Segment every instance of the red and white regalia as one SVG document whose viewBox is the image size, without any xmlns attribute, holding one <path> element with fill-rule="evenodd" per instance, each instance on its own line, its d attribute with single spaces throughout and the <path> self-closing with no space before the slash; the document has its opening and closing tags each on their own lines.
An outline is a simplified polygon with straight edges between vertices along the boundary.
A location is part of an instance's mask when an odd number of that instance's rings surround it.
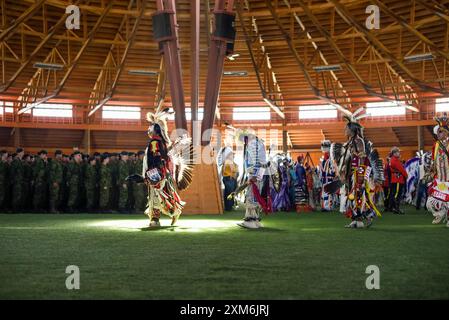
<svg viewBox="0 0 449 320">
<path fill-rule="evenodd" d="M 428 210 L 432 213 L 434 217 L 433 224 L 437 224 L 448 221 L 446 227 L 449 227 L 448 215 L 449 209 L 449 154 L 448 150 L 449 140 L 449 120 L 445 113 L 443 116 L 435 119 L 437 121 L 438 125 L 434 127 L 434 132 L 436 139 L 432 153 L 432 161 L 431 172 L 433 175 L 433 180 L 428 189 L 428 197 L 426 205 Z"/>
</svg>

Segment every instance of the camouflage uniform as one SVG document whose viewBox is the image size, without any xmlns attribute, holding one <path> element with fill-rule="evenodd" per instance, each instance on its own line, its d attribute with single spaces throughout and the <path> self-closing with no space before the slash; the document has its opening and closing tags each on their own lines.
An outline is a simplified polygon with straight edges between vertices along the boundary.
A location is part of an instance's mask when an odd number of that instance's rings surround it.
<svg viewBox="0 0 449 320">
<path fill-rule="evenodd" d="M 80 189 L 82 181 L 81 177 L 82 171 L 81 164 L 74 161 L 69 163 L 68 168 L 67 176 L 68 180 L 67 179 L 68 192 L 67 209 L 71 212 L 75 211 L 75 210 L 79 209 L 80 203 Z"/>
<path fill-rule="evenodd" d="M 33 195 L 33 187 L 34 183 L 33 172 L 33 168 L 32 164 L 24 160 L 23 164 L 23 168 L 24 172 L 22 186 L 22 195 L 24 200 L 23 207 L 25 209 L 32 209 L 32 203 L 31 201 L 27 201 L 27 199 L 32 199 Z"/>
<path fill-rule="evenodd" d="M 92 165 L 88 163 L 85 168 L 84 182 L 84 186 L 86 194 L 86 208 L 88 211 L 92 211 L 95 207 L 96 206 L 97 194 L 97 176 L 96 165 Z"/>
<path fill-rule="evenodd" d="M 107 211 L 110 209 L 110 201 L 111 199 L 112 185 L 111 168 L 109 164 L 101 164 L 100 166 L 99 189 L 99 206 L 100 210 Z"/>
<path fill-rule="evenodd" d="M 84 156 L 82 156 L 82 160 L 80 164 L 81 169 L 80 173 L 79 188 L 79 198 L 78 200 L 80 209 L 86 209 L 87 205 L 87 191 L 85 187 L 85 180 L 88 163 L 85 162 L 85 160 Z"/>
<path fill-rule="evenodd" d="M 60 201 L 60 206 L 61 210 L 65 210 L 67 206 L 68 198 L 68 178 L 69 172 L 68 174 L 69 167 L 69 163 L 63 161 L 62 164 L 62 182 L 60 188 L 60 193 L 59 197 Z"/>
<path fill-rule="evenodd" d="M 143 183 L 138 183 L 134 182 L 132 183 L 133 195 L 134 193 L 135 207 L 136 211 L 143 212 L 144 212 L 146 207 L 147 201 L 147 192 L 148 194 L 147 186 Z M 134 173 L 138 174 L 142 174 L 143 160 L 139 159 L 136 161 Z"/>
<path fill-rule="evenodd" d="M 53 158 L 49 165 L 49 196 L 50 212 L 56 212 L 60 205 L 62 192 L 61 192 L 63 181 L 63 165 L 61 161 Z"/>
<path fill-rule="evenodd" d="M 24 202 L 22 190 L 23 187 L 24 169 L 22 160 L 16 157 L 11 164 L 10 177 L 10 181 L 12 188 L 12 198 L 11 202 L 12 208 L 15 212 L 21 211 L 23 208 L 23 202 Z"/>
<path fill-rule="evenodd" d="M 128 182 L 128 206 L 131 212 L 132 211 L 133 211 L 135 207 L 135 193 L 134 195 L 135 188 L 134 188 L 136 184 L 135 182 Z M 136 173 L 136 162 L 132 160 L 129 160 L 128 163 L 128 175 L 131 175 Z"/>
<path fill-rule="evenodd" d="M 110 197 L 111 195 L 110 204 L 112 210 L 117 209 L 118 205 L 118 193 L 119 195 L 118 181 L 117 183 L 118 178 L 119 160 L 111 160 L 109 164 L 111 173 L 111 185 L 112 183 Z"/>
<path fill-rule="evenodd" d="M 5 202 L 6 204 L 5 198 L 9 184 L 7 181 L 8 165 L 6 161 L 4 161 L 0 160 L 0 210 L 6 209 L 5 208 Z"/>
<path fill-rule="evenodd" d="M 34 210 L 44 210 L 46 206 L 47 194 L 47 167 L 46 162 L 39 157 L 37 157 L 35 165 L 33 169 L 34 187 L 33 206 Z"/>
<path fill-rule="evenodd" d="M 129 174 L 129 170 L 128 163 L 122 160 L 119 161 L 118 170 L 117 183 L 119 190 L 119 200 L 118 207 L 120 211 L 126 211 L 128 203 L 129 193 L 129 188 L 128 183 L 126 180 Z"/>
</svg>

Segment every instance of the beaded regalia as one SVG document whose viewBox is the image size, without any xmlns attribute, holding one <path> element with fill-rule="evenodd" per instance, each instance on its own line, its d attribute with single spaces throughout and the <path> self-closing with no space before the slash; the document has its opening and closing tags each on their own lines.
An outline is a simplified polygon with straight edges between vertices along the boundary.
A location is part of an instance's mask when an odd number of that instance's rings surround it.
<svg viewBox="0 0 449 320">
<path fill-rule="evenodd" d="M 434 133 L 435 143 L 433 147 L 432 156 L 431 175 L 433 178 L 430 186 L 428 190 L 428 197 L 426 205 L 427 209 L 432 213 L 434 217 L 433 224 L 439 224 L 440 222 L 448 220 L 449 202 L 449 154 L 448 150 L 449 138 L 449 120 L 445 112 L 443 116 L 435 118 L 437 124 L 434 128 Z M 449 220 L 446 226 L 449 227 Z"/>
<path fill-rule="evenodd" d="M 258 137 L 250 130 L 242 130 L 236 134 L 237 141 L 243 144 L 243 156 L 244 160 L 242 177 L 236 190 L 231 196 L 244 192 L 245 215 L 243 221 L 237 225 L 250 229 L 257 229 L 262 227 L 260 212 L 268 213 L 272 211 L 272 199 L 270 187 L 270 173 L 273 169 L 269 167 L 270 164 L 267 158 L 264 141 Z"/>
<path fill-rule="evenodd" d="M 169 115 L 168 109 L 147 114 L 147 119 L 150 124 L 147 132 L 149 139 L 145 152 L 143 164 L 142 176 L 135 175 L 128 177 L 130 181 L 142 179 L 148 187 L 148 201 L 145 213 L 150 219 L 150 227 L 156 227 L 160 226 L 159 219 L 162 214 L 169 216 L 172 220 L 170 224 L 174 225 L 181 214 L 185 203 L 181 199 L 178 192 L 187 188 L 190 184 L 192 180 L 192 175 L 193 165 L 191 161 L 192 157 L 192 148 L 191 139 L 186 136 L 179 137 L 172 143 L 169 137 L 167 127 L 167 119 Z"/>
<path fill-rule="evenodd" d="M 322 187 L 320 196 L 321 208 L 324 211 L 330 211 L 334 209 L 336 202 L 337 198 L 335 194 L 329 193 L 325 191 L 325 186 L 332 182 L 335 177 L 335 172 L 330 156 L 331 140 L 325 140 L 321 142 L 321 146 L 322 156 L 319 163 L 318 170 L 320 181 Z"/>
<path fill-rule="evenodd" d="M 360 108 L 350 116 L 344 116 L 348 122 L 346 126 L 345 131 L 348 140 L 345 144 L 337 143 L 333 143 L 331 147 L 330 154 L 338 179 L 326 186 L 325 191 L 331 193 L 335 193 L 341 187 L 341 191 L 342 195 L 341 200 L 345 215 L 353 220 L 347 227 L 352 228 L 358 228 L 369 227 L 372 223 L 375 217 L 381 215 L 374 203 L 374 185 L 383 182 L 383 168 L 377 150 L 373 148 L 372 143 L 364 138 L 363 132 L 363 128 L 357 121 L 368 115 L 360 115 L 364 108 Z"/>
</svg>

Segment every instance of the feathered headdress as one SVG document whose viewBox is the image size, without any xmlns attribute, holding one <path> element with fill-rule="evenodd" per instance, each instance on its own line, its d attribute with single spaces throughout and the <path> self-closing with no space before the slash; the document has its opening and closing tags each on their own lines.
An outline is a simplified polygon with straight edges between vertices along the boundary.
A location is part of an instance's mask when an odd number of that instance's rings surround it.
<svg viewBox="0 0 449 320">
<path fill-rule="evenodd" d="M 440 128 L 445 130 L 449 132 L 449 120 L 447 116 L 447 113 L 442 113 L 444 114 L 440 117 L 435 117 L 434 119 L 437 123 L 438 124 L 434 127 L 434 131 L 433 129 L 435 136 L 438 132 L 438 131 Z"/>
<path fill-rule="evenodd" d="M 324 140 L 322 141 L 321 142 L 321 150 L 324 152 L 328 152 L 330 149 L 331 145 L 331 141 L 329 140 Z"/>
<path fill-rule="evenodd" d="M 362 111 L 364 111 L 364 107 L 358 108 L 355 112 L 350 115 L 343 115 L 343 118 L 348 122 L 346 127 L 350 130 L 352 136 L 354 136 L 357 134 L 362 137 L 363 137 L 363 127 L 360 125 L 359 120 L 368 116 L 370 115 L 366 113 L 365 114 L 361 114 Z"/>
<path fill-rule="evenodd" d="M 148 122 L 150 123 L 148 130 L 154 131 L 159 134 L 160 134 L 167 144 L 169 146 L 171 143 L 168 132 L 167 120 L 170 114 L 172 114 L 175 112 L 170 112 L 169 108 L 167 108 L 162 110 L 158 110 L 154 113 L 148 112 L 146 117 Z M 151 127 L 154 126 L 154 128 Z"/>
<path fill-rule="evenodd" d="M 251 139 L 256 137 L 256 133 L 255 130 L 247 128 L 243 129 L 237 129 L 237 131 L 235 133 L 235 139 L 239 142 L 244 143 Z"/>
<path fill-rule="evenodd" d="M 423 164 L 427 166 L 431 164 L 431 153 L 429 152 L 425 152 L 422 150 L 416 152 L 416 156 L 419 160 L 421 164 Z"/>
</svg>

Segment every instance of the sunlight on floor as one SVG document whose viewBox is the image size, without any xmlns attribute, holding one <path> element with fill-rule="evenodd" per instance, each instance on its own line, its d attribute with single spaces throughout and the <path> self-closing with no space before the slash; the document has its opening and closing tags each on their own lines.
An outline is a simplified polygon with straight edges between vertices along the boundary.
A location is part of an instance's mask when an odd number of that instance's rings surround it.
<svg viewBox="0 0 449 320">
<path fill-rule="evenodd" d="M 133 231 L 154 231 L 161 232 L 165 231 L 176 232 L 196 232 L 223 231 L 232 228 L 238 228 L 236 224 L 239 221 L 227 220 L 195 219 L 184 220 L 180 219 L 175 226 L 170 226 L 170 220 L 161 220 L 161 227 L 154 228 L 150 229 L 148 219 L 140 219 L 138 220 L 106 220 L 93 223 L 90 223 L 89 226 L 120 230 Z"/>
</svg>

